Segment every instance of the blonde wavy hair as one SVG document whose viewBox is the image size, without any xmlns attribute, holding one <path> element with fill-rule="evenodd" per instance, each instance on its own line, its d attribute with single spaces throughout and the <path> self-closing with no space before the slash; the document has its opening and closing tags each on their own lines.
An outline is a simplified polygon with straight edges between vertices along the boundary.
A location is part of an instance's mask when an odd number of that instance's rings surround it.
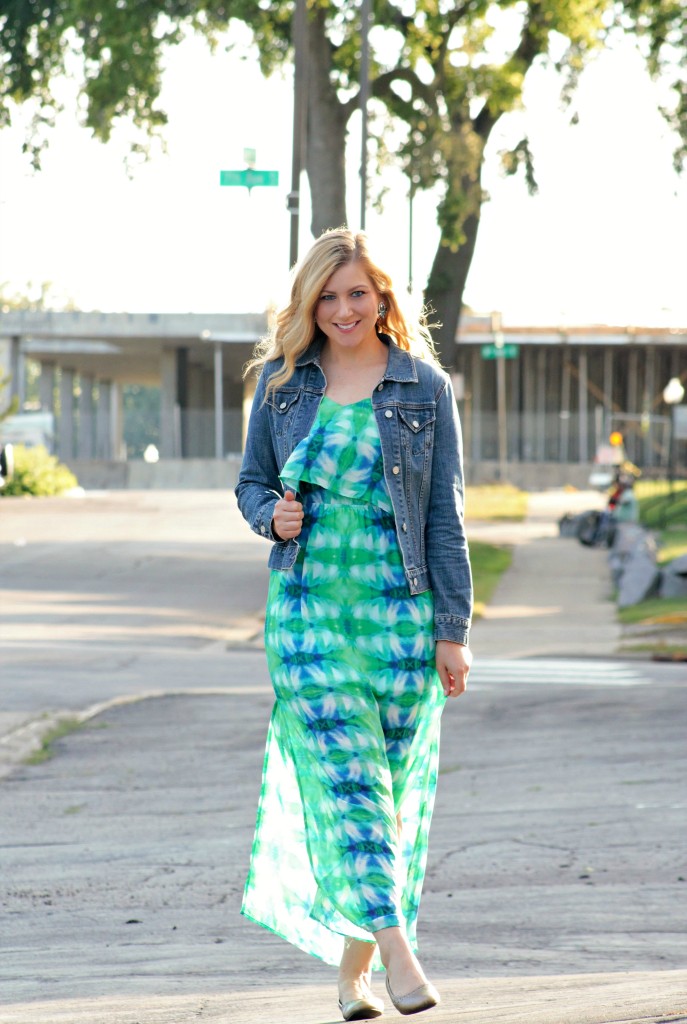
<svg viewBox="0 0 687 1024">
<path fill-rule="evenodd" d="M 355 233 L 344 227 L 325 231 L 317 240 L 294 271 L 289 304 L 277 314 L 271 333 L 257 345 L 253 358 L 246 364 L 244 376 L 283 356 L 284 366 L 268 380 L 266 395 L 287 382 L 293 375 L 297 358 L 305 352 L 319 331 L 314 318 L 316 307 L 326 283 L 337 270 L 351 262 L 358 262 L 369 278 L 387 310 L 381 329 L 402 349 L 422 358 L 436 361 L 436 354 L 424 311 L 414 320 L 404 313 L 394 292 L 391 278 L 372 259 L 369 253 L 367 236 L 363 232 Z"/>
</svg>

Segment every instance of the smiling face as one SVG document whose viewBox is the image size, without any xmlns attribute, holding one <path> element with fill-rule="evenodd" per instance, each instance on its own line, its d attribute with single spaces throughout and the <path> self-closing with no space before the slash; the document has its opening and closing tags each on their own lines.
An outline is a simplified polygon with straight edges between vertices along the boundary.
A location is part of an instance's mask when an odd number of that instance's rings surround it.
<svg viewBox="0 0 687 1024">
<path fill-rule="evenodd" d="M 325 283 L 315 308 L 315 317 L 319 327 L 333 346 L 345 349 L 360 349 L 379 345 L 376 329 L 380 296 L 359 262 L 353 261 L 339 268 Z"/>
</svg>

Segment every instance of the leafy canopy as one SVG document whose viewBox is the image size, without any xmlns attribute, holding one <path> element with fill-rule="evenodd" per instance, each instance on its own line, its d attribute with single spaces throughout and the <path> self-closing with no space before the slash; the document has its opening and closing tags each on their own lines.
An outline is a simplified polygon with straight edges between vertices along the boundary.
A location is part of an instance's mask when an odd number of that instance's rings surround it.
<svg viewBox="0 0 687 1024">
<path fill-rule="evenodd" d="M 616 30 L 636 34 L 652 74 L 671 74 L 676 100 L 664 113 L 682 140 L 678 161 L 687 155 L 687 88 L 685 70 L 687 7 L 681 0 L 545 0 L 529 3 L 524 0 L 418 0 L 375 0 L 372 36 L 374 91 L 393 116 L 407 123 L 409 138 L 402 156 L 421 187 L 441 176 L 450 153 L 420 154 L 427 141 L 461 129 L 481 114 L 486 123 L 520 104 L 525 74 L 535 58 L 547 56 L 553 39 L 566 42 L 564 54 L 557 62 L 572 88 L 588 54 Z M 0 126 L 9 122 L 12 102 L 38 99 L 39 109 L 27 147 L 36 160 L 58 108 L 51 87 L 54 77 L 68 71 L 81 77 L 84 124 L 105 142 L 117 120 L 127 119 L 147 133 L 159 133 L 167 117 L 160 107 L 161 63 L 166 47 L 177 44 L 188 30 L 201 32 L 214 44 L 234 18 L 251 28 L 265 75 L 289 59 L 293 0 L 15 0 L 0 0 Z M 353 109 L 358 86 L 360 51 L 360 5 L 346 0 L 307 0 L 310 18 L 323 13 L 333 81 L 341 102 Z M 509 48 L 502 40 L 509 32 L 515 43 Z"/>
</svg>

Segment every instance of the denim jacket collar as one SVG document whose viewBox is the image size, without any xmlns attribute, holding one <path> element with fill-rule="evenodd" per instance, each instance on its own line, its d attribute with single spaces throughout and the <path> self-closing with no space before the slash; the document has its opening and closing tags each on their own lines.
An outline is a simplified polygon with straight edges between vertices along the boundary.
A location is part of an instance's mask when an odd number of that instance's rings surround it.
<svg viewBox="0 0 687 1024">
<path fill-rule="evenodd" d="M 401 382 L 418 382 L 418 377 L 414 357 L 409 353 L 399 348 L 391 338 L 380 332 L 379 337 L 381 341 L 389 347 L 389 354 L 387 366 L 383 379 Z M 295 367 L 300 367 L 314 363 L 320 366 L 320 358 L 324 342 L 324 337 L 318 336 L 311 343 L 306 351 L 296 359 Z"/>
</svg>

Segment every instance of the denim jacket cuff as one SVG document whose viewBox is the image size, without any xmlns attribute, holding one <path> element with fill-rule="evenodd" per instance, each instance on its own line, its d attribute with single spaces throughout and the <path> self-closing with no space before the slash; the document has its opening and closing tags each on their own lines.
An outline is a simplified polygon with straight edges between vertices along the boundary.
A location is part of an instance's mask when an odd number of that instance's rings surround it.
<svg viewBox="0 0 687 1024">
<path fill-rule="evenodd" d="M 445 640 L 460 644 L 467 646 L 469 642 L 469 637 L 470 623 L 464 619 L 458 616 L 447 614 L 439 614 L 435 616 L 434 633 L 434 641 Z"/>
<path fill-rule="evenodd" d="M 277 538 L 273 535 L 272 524 L 274 509 L 277 498 L 275 501 L 261 507 L 256 518 L 252 524 L 252 529 L 256 534 L 274 542 L 278 542 Z"/>
</svg>

